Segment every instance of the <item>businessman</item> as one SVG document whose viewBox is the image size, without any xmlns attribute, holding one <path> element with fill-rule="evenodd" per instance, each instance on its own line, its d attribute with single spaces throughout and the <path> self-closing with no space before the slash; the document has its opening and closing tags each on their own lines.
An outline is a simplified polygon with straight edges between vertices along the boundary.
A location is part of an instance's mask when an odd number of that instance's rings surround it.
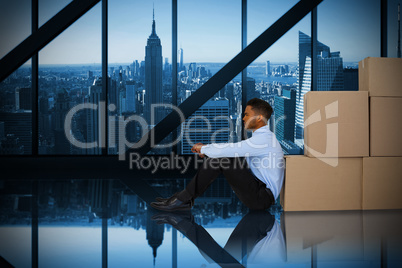
<svg viewBox="0 0 402 268">
<path fill-rule="evenodd" d="M 266 101 L 256 98 L 248 100 L 245 110 L 243 119 L 245 126 L 245 130 L 252 130 L 252 137 L 237 143 L 214 143 L 206 145 L 199 143 L 195 144 L 192 148 L 192 152 L 197 153 L 201 157 L 207 156 L 194 177 L 188 184 L 185 189 L 167 198 L 158 197 L 155 202 L 151 202 L 151 207 L 159 210 L 168 211 L 181 211 L 190 210 L 193 205 L 196 198 L 202 195 L 211 183 L 216 179 L 218 175 L 223 174 L 234 192 L 241 201 L 251 210 L 265 210 L 275 203 L 281 189 L 284 177 L 284 165 L 283 152 L 280 145 L 275 136 L 268 128 L 267 123 L 273 111 L 271 106 Z"/>
</svg>

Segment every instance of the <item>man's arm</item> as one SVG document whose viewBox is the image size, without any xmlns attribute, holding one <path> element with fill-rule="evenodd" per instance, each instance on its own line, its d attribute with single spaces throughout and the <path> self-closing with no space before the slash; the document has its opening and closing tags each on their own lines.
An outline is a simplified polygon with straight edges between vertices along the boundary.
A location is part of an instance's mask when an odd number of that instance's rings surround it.
<svg viewBox="0 0 402 268">
<path fill-rule="evenodd" d="M 193 147 L 195 152 L 212 158 L 225 157 L 235 157 L 254 156 L 267 154 L 268 150 L 270 146 L 271 141 L 263 138 L 264 137 L 252 137 L 248 139 L 240 142 L 234 143 L 215 143 L 207 145 L 197 144 Z"/>
</svg>

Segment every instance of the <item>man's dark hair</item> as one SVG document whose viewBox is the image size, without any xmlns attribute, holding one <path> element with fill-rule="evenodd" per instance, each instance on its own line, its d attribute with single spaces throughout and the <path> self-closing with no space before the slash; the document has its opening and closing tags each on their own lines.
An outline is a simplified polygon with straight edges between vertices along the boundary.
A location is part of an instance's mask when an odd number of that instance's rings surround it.
<svg viewBox="0 0 402 268">
<path fill-rule="evenodd" d="M 248 101 L 246 105 L 249 106 L 251 106 L 254 111 L 259 114 L 263 115 L 266 119 L 268 121 L 272 114 L 273 110 L 270 104 L 267 102 L 261 99 L 257 98 L 253 98 Z"/>
</svg>

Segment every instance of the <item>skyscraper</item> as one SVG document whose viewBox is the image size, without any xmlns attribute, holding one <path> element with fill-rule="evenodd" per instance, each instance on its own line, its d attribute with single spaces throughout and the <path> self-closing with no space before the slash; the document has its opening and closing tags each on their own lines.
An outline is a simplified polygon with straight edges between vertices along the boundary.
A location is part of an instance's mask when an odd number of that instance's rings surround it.
<svg viewBox="0 0 402 268">
<path fill-rule="evenodd" d="M 260 92 L 256 90 L 256 86 L 255 79 L 250 77 L 247 77 L 247 83 L 246 87 L 247 91 L 247 99 L 249 100 L 253 98 L 260 98 Z"/>
<path fill-rule="evenodd" d="M 184 67 L 183 62 L 183 50 L 181 47 L 179 50 L 179 70 L 177 71 L 182 71 L 183 69 L 183 65 Z"/>
<path fill-rule="evenodd" d="M 9 140 L 8 144 L 15 149 L 11 150 L 18 154 L 19 150 L 25 154 L 32 154 L 32 113 L 29 109 L 24 111 L 12 112 L 0 112 L 0 118 L 3 123 L 4 121 L 3 129 L 4 127 L 4 134 L 3 138 L 5 138 Z M 16 146 L 11 146 L 12 142 Z M 24 148 L 20 149 L 21 144 Z M 16 147 L 18 151 L 15 151 Z"/>
<path fill-rule="evenodd" d="M 344 90 L 347 91 L 357 91 L 358 89 L 358 70 L 357 68 L 351 69 L 353 68 L 347 68 L 343 70 L 344 78 Z"/>
<path fill-rule="evenodd" d="M 297 77 L 298 91 L 296 96 L 298 99 L 300 94 L 304 72 L 306 57 L 311 57 L 311 37 L 300 31 L 299 32 L 299 44 L 298 51 L 299 49 L 298 68 L 298 79 Z M 319 42 L 317 42 L 317 55 L 321 54 L 321 52 L 325 51 L 330 52 L 330 48 L 327 46 Z"/>
<path fill-rule="evenodd" d="M 31 88 L 16 88 L 15 91 L 15 104 L 16 110 L 32 110 L 31 92 Z"/>
<path fill-rule="evenodd" d="M 135 112 L 136 96 L 136 83 L 133 81 L 127 81 L 126 84 L 126 103 L 125 112 Z"/>
<path fill-rule="evenodd" d="M 270 76 L 271 74 L 270 61 L 266 61 L 266 76 Z"/>
<path fill-rule="evenodd" d="M 340 56 L 340 52 L 331 52 L 329 47 L 317 41 L 317 72 L 316 70 L 317 77 L 316 79 L 318 91 L 326 91 L 343 90 L 344 88 L 343 73 L 343 60 Z M 304 104 L 303 99 L 304 94 L 311 90 L 312 69 L 311 50 L 311 38 L 302 32 L 299 32 L 299 73 L 297 82 L 298 86 L 297 87 L 298 91 L 296 95 L 296 115 L 295 138 L 297 140 L 303 140 L 303 126 L 304 122 L 303 111 Z"/>
<path fill-rule="evenodd" d="M 147 45 L 145 49 L 145 89 L 146 93 L 145 96 L 145 104 L 144 115 L 148 123 L 151 124 L 151 104 L 159 104 L 163 102 L 162 87 L 162 48 L 160 38 L 156 35 L 154 14 L 153 16 L 152 32 L 147 41 Z M 160 108 L 156 110 L 154 118 L 154 123 L 157 124 L 161 120 L 163 115 L 163 111 Z"/>
<path fill-rule="evenodd" d="M 400 24 L 400 4 L 398 4 L 398 40 L 397 53 L 397 57 L 400 58 L 401 58 L 401 40 L 400 31 L 401 33 Z"/>
<path fill-rule="evenodd" d="M 274 109 L 275 117 L 275 134 L 279 142 L 283 140 L 288 140 L 293 142 L 294 138 L 295 118 L 296 96 L 296 91 L 292 89 L 282 89 L 282 96 L 275 96 L 275 105 Z"/>
<path fill-rule="evenodd" d="M 183 135 L 181 153 L 184 154 L 191 154 L 192 143 L 196 143 L 200 142 L 204 144 L 228 142 L 230 137 L 229 124 L 229 101 L 226 99 L 217 99 L 215 100 L 209 100 L 203 105 L 188 119 L 182 125 L 182 131 Z"/>
<path fill-rule="evenodd" d="M 100 124 L 100 120 L 98 114 L 98 110 L 86 109 L 87 113 L 87 143 L 97 142 L 98 146 L 94 148 L 88 148 L 88 154 L 101 154 L 100 138 L 99 134 Z M 98 77 L 90 88 L 89 97 L 89 103 L 99 105 L 101 100 L 102 94 L 102 79 Z"/>
</svg>

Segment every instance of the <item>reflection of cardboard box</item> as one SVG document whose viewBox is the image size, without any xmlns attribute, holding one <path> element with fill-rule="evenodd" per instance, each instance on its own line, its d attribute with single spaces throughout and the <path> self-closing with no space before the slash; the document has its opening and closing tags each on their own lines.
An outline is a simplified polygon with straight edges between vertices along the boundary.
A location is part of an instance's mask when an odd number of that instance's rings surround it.
<svg viewBox="0 0 402 268">
<path fill-rule="evenodd" d="M 304 131 L 305 155 L 312 157 L 356 157 L 369 156 L 369 123 L 368 92 L 340 92 L 342 91 L 318 92 L 309 92 L 304 95 Z"/>
<path fill-rule="evenodd" d="M 364 245 L 364 260 L 379 261 L 385 257 L 389 264 L 394 264 L 389 267 L 402 267 L 402 249 L 401 245 L 402 237 L 402 213 L 399 211 L 382 211 L 379 210 L 375 211 L 363 211 L 363 223 Z M 380 256 L 386 252 L 388 256 Z M 399 263 L 399 265 L 395 264 Z"/>
<path fill-rule="evenodd" d="M 392 97 L 370 97 L 370 156 L 402 156 L 402 98 Z"/>
<path fill-rule="evenodd" d="M 361 203 L 362 197 L 362 193 L 361 189 L 362 183 L 362 158 L 312 158 L 304 156 L 286 156 L 286 170 L 284 186 L 281 193 L 281 205 L 285 211 L 303 211 L 348 210 L 359 210 L 363 207 Z M 334 160 L 329 164 L 336 164 L 336 166 L 332 166 L 323 161 Z"/>
<path fill-rule="evenodd" d="M 302 213 L 294 212 L 285 212 L 284 217 L 287 252 L 287 258 L 288 262 L 295 262 L 299 263 L 312 261 L 314 254 L 316 259 L 321 262 L 328 261 L 355 261 L 362 260 L 364 251 L 363 246 L 362 217 L 361 212 L 355 211 L 338 211 L 336 212 L 306 212 Z"/>
<path fill-rule="evenodd" d="M 363 160 L 363 209 L 402 209 L 402 157 L 365 157 Z"/>
<path fill-rule="evenodd" d="M 359 91 L 368 91 L 370 96 L 384 96 L 395 97 L 397 96 L 402 97 L 402 87 L 401 89 L 402 81 L 402 59 L 394 58 L 381 58 L 369 57 L 359 62 Z"/>
</svg>

